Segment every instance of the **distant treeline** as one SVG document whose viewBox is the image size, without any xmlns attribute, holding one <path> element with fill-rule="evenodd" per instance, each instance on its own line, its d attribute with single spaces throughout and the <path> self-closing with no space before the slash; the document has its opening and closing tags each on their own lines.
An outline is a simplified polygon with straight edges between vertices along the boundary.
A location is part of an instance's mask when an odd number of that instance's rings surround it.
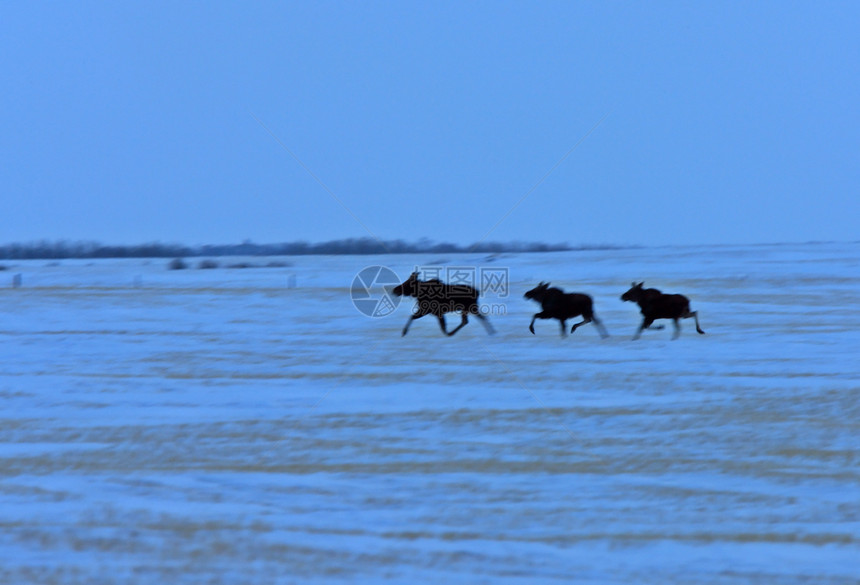
<svg viewBox="0 0 860 585">
<path fill-rule="evenodd" d="M 606 249 L 621 248 L 612 245 L 572 246 L 565 244 L 525 243 L 521 242 L 483 242 L 468 246 L 449 243 L 437 243 L 424 239 L 411 243 L 400 240 L 383 241 L 370 238 L 352 238 L 318 243 L 310 243 L 302 241 L 274 244 L 257 244 L 247 241 L 240 244 L 191 246 L 157 243 L 137 245 L 106 245 L 90 242 L 71 242 L 63 241 L 0 245 L 0 260 L 51 259 L 146 258 L 167 258 L 221 256 L 279 256 L 302 255 L 364 255 L 368 254 L 463 253 L 511 253 Z"/>
</svg>

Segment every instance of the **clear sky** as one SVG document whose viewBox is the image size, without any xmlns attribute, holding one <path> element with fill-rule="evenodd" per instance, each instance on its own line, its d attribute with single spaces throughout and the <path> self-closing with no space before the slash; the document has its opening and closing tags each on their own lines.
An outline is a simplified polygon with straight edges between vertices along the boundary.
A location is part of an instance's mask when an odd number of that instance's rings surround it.
<svg viewBox="0 0 860 585">
<path fill-rule="evenodd" d="M 336 239 L 367 236 L 454 241 L 501 240 L 658 245 L 860 239 L 860 2 L 291 2 L 19 2 L 0 3 L 0 159 L 1 243 L 51 239 L 96 240 L 105 243 L 177 242 L 188 244 Z M 290 150 L 330 190 L 331 194 L 286 150 Z"/>
</svg>

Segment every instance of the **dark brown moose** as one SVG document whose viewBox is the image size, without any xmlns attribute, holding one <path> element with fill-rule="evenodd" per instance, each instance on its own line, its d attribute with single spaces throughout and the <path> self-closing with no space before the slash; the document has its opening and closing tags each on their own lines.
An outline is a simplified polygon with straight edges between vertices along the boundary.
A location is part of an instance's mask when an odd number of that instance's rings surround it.
<svg viewBox="0 0 860 585">
<path fill-rule="evenodd" d="M 406 335 L 413 320 L 432 314 L 436 316 L 442 331 L 449 336 L 453 335 L 468 323 L 468 315 L 473 315 L 481 320 L 489 334 L 493 334 L 494 330 L 486 317 L 480 313 L 478 305 L 478 291 L 469 285 L 459 284 L 447 284 L 437 279 L 432 279 L 425 281 L 419 280 L 419 272 L 413 272 L 407 280 L 393 289 L 392 293 L 399 296 L 411 296 L 416 298 L 417 302 L 413 312 L 402 331 L 402 336 Z M 449 312 L 461 312 L 461 323 L 448 333 L 444 315 Z"/>
<path fill-rule="evenodd" d="M 582 315 L 583 321 L 573 324 L 570 332 L 572 333 L 580 326 L 594 321 L 600 335 L 604 338 L 608 337 L 608 332 L 594 313 L 592 298 L 588 295 L 580 293 L 564 293 L 561 289 L 549 286 L 550 283 L 541 282 L 538 286 L 524 294 L 524 298 L 538 301 L 541 305 L 542 311 L 534 315 L 528 329 L 534 334 L 534 323 L 536 319 L 559 319 L 561 328 L 561 337 L 566 336 L 566 320 Z"/>
<path fill-rule="evenodd" d="M 631 288 L 621 296 L 621 300 L 634 302 L 639 305 L 643 320 L 633 337 L 634 340 L 639 338 L 643 330 L 650 327 L 656 319 L 673 319 L 675 331 L 672 339 L 677 339 L 680 334 L 680 328 L 679 319 L 694 318 L 697 332 L 701 335 L 705 333 L 700 327 L 696 311 L 690 311 L 690 302 L 688 298 L 679 294 L 665 294 L 658 290 L 651 288 L 647 289 L 643 288 L 644 282 L 637 283 L 633 282 Z"/>
</svg>

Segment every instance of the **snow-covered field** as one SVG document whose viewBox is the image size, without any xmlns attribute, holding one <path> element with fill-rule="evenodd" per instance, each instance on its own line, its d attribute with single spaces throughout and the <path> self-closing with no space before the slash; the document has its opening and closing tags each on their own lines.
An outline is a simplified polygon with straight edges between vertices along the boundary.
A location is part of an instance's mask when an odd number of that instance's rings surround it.
<svg viewBox="0 0 860 585">
<path fill-rule="evenodd" d="M 674 248 L 508 255 L 333 257 L 280 258 L 288 267 L 167 270 L 167 260 L 6 261 L 0 279 L 0 584 L 397 582 L 402 583 L 854 583 L 860 572 L 860 243 Z M 399 336 L 413 303 L 404 301 L 390 317 L 367 318 L 354 307 L 349 288 L 362 267 L 385 264 L 404 279 L 415 266 L 506 268 L 511 293 L 494 299 L 493 337 L 474 320 L 453 338 L 443 338 L 432 317 L 415 321 L 407 337 Z M 561 340 L 557 322 L 538 321 L 534 337 L 526 328 L 537 307 L 521 295 L 540 281 L 591 294 L 611 337 L 602 341 L 591 324 Z M 680 339 L 671 342 L 671 326 L 630 340 L 640 319 L 637 307 L 618 299 L 633 280 L 690 297 L 706 335 L 684 320 Z"/>
</svg>

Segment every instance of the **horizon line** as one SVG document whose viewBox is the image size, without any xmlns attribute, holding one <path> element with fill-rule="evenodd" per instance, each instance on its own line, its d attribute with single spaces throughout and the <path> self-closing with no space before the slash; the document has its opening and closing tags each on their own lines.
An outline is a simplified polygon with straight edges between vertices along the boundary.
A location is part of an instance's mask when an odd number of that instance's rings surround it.
<svg viewBox="0 0 860 585">
<path fill-rule="evenodd" d="M 854 244 L 860 241 L 820 240 L 746 243 L 652 244 L 589 244 L 549 243 L 523 240 L 481 242 L 474 244 L 457 244 L 450 242 L 439 242 L 423 237 L 411 242 L 403 239 L 378 240 L 368 237 L 349 238 L 312 242 L 303 239 L 286 242 L 258 244 L 249 239 L 237 244 L 207 244 L 189 245 L 156 241 L 138 244 L 105 244 L 92 240 L 41 240 L 0 244 L 0 260 L 34 260 L 189 257 L 219 256 L 291 256 L 314 255 L 397 255 L 430 253 L 453 254 L 545 253 L 552 252 L 617 250 L 631 249 L 747 246 L 805 245 L 833 244 L 837 243 Z"/>
</svg>

